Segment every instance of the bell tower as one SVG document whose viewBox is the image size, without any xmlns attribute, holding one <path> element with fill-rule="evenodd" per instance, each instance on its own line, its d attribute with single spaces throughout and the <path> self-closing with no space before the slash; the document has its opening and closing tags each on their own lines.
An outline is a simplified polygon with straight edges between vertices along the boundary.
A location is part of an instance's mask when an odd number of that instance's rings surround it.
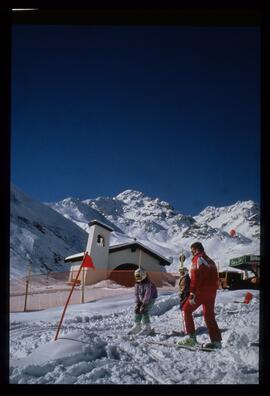
<svg viewBox="0 0 270 396">
<path fill-rule="evenodd" d="M 107 269 L 109 264 L 109 245 L 110 235 L 113 229 L 107 225 L 97 220 L 92 220 L 94 221 L 89 222 L 88 226 L 90 227 L 88 240 L 86 250 L 93 260 L 95 267 L 101 269 Z"/>
</svg>

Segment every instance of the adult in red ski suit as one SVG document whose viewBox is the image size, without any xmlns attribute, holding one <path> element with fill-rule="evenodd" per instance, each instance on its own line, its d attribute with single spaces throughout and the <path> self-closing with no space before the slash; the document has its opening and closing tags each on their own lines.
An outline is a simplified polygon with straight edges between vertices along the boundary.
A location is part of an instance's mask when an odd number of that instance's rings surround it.
<svg viewBox="0 0 270 396">
<path fill-rule="evenodd" d="M 193 255 L 190 276 L 191 274 L 190 292 L 189 296 L 182 308 L 184 316 L 186 331 L 187 335 L 195 335 L 195 328 L 192 314 L 201 304 L 203 308 L 203 314 L 211 342 L 222 341 L 221 333 L 216 321 L 214 309 L 215 304 L 216 292 L 218 288 L 218 274 L 216 265 L 212 259 L 205 254 L 203 246 L 200 242 L 196 242 L 191 245 L 191 251 Z"/>
</svg>

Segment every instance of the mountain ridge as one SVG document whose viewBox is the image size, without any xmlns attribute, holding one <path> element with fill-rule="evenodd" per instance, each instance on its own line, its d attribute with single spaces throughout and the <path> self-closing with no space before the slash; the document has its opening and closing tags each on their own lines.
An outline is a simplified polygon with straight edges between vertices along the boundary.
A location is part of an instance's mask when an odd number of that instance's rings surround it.
<svg viewBox="0 0 270 396">
<path fill-rule="evenodd" d="M 232 205 L 218 208 L 208 206 L 196 216 L 185 215 L 179 212 L 169 203 L 158 198 L 152 198 L 139 191 L 128 189 L 113 197 L 100 197 L 82 200 L 77 198 L 69 197 L 57 202 L 41 203 L 34 200 L 12 185 L 11 194 L 11 276 L 18 276 L 26 271 L 27 263 L 30 259 L 36 272 L 70 270 L 64 262 L 64 257 L 84 251 L 88 235 L 88 223 L 95 219 L 113 228 L 110 241 L 111 245 L 137 240 L 168 259 L 173 263 L 166 270 L 173 273 L 178 270 L 179 263 L 178 258 L 180 253 L 184 253 L 187 258 L 187 267 L 190 263 L 190 245 L 197 240 L 201 241 L 205 247 L 207 254 L 217 261 L 221 269 L 226 266 L 230 258 L 246 254 L 259 254 L 259 207 L 252 201 L 239 201 Z M 236 235 L 233 239 L 229 233 L 229 228 L 236 228 Z"/>
<path fill-rule="evenodd" d="M 245 201 L 238 201 L 234 204 L 218 208 L 208 206 L 196 216 L 185 215 L 179 212 L 169 203 L 158 198 L 152 198 L 137 190 L 127 189 L 113 197 L 98 197 L 94 199 L 87 199 L 82 201 L 90 208 L 94 209 L 100 213 L 109 221 L 117 226 L 122 231 L 118 235 L 112 234 L 112 243 L 116 242 L 125 235 L 131 239 L 135 238 L 165 256 L 172 259 L 173 263 L 169 270 L 176 270 L 179 264 L 177 256 L 182 249 L 189 258 L 190 254 L 189 247 L 194 240 L 200 239 L 216 258 L 223 261 L 220 249 L 215 253 L 213 248 L 214 244 L 223 246 L 227 241 L 229 245 L 224 256 L 224 261 L 228 262 L 231 255 L 244 254 L 247 250 L 256 255 L 259 251 L 259 209 L 257 204 L 251 200 Z M 236 237 L 232 238 L 228 232 L 233 228 L 237 229 Z M 205 214 L 209 211 L 210 207 L 212 220 L 204 219 Z M 223 225 L 226 215 L 227 225 Z M 252 215 L 255 219 L 251 225 Z M 238 249 L 241 244 L 242 249 Z"/>
</svg>

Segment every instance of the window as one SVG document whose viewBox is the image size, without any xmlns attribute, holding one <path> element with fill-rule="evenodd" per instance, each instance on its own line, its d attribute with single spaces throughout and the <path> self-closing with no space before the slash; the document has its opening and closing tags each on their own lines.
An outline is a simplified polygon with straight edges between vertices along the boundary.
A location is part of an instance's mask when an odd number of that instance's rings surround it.
<svg viewBox="0 0 270 396">
<path fill-rule="evenodd" d="M 104 237 L 100 234 L 98 234 L 97 239 L 97 244 L 100 246 L 104 247 L 105 245 L 105 241 Z"/>
</svg>

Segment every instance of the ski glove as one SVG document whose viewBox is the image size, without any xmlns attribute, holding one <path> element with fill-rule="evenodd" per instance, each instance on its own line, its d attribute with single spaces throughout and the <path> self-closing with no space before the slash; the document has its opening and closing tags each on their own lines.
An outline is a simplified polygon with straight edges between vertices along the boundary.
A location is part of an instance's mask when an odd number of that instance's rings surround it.
<svg viewBox="0 0 270 396">
<path fill-rule="evenodd" d="M 139 313 L 143 314 L 144 313 L 146 309 L 146 305 L 142 304 L 140 308 Z"/>
<path fill-rule="evenodd" d="M 195 297 L 196 299 L 196 297 L 194 293 L 190 293 L 189 297 L 189 301 L 191 305 L 196 305 Z"/>
<path fill-rule="evenodd" d="M 137 303 L 135 306 L 134 312 L 137 314 L 141 313 L 140 312 L 141 303 Z"/>
</svg>

